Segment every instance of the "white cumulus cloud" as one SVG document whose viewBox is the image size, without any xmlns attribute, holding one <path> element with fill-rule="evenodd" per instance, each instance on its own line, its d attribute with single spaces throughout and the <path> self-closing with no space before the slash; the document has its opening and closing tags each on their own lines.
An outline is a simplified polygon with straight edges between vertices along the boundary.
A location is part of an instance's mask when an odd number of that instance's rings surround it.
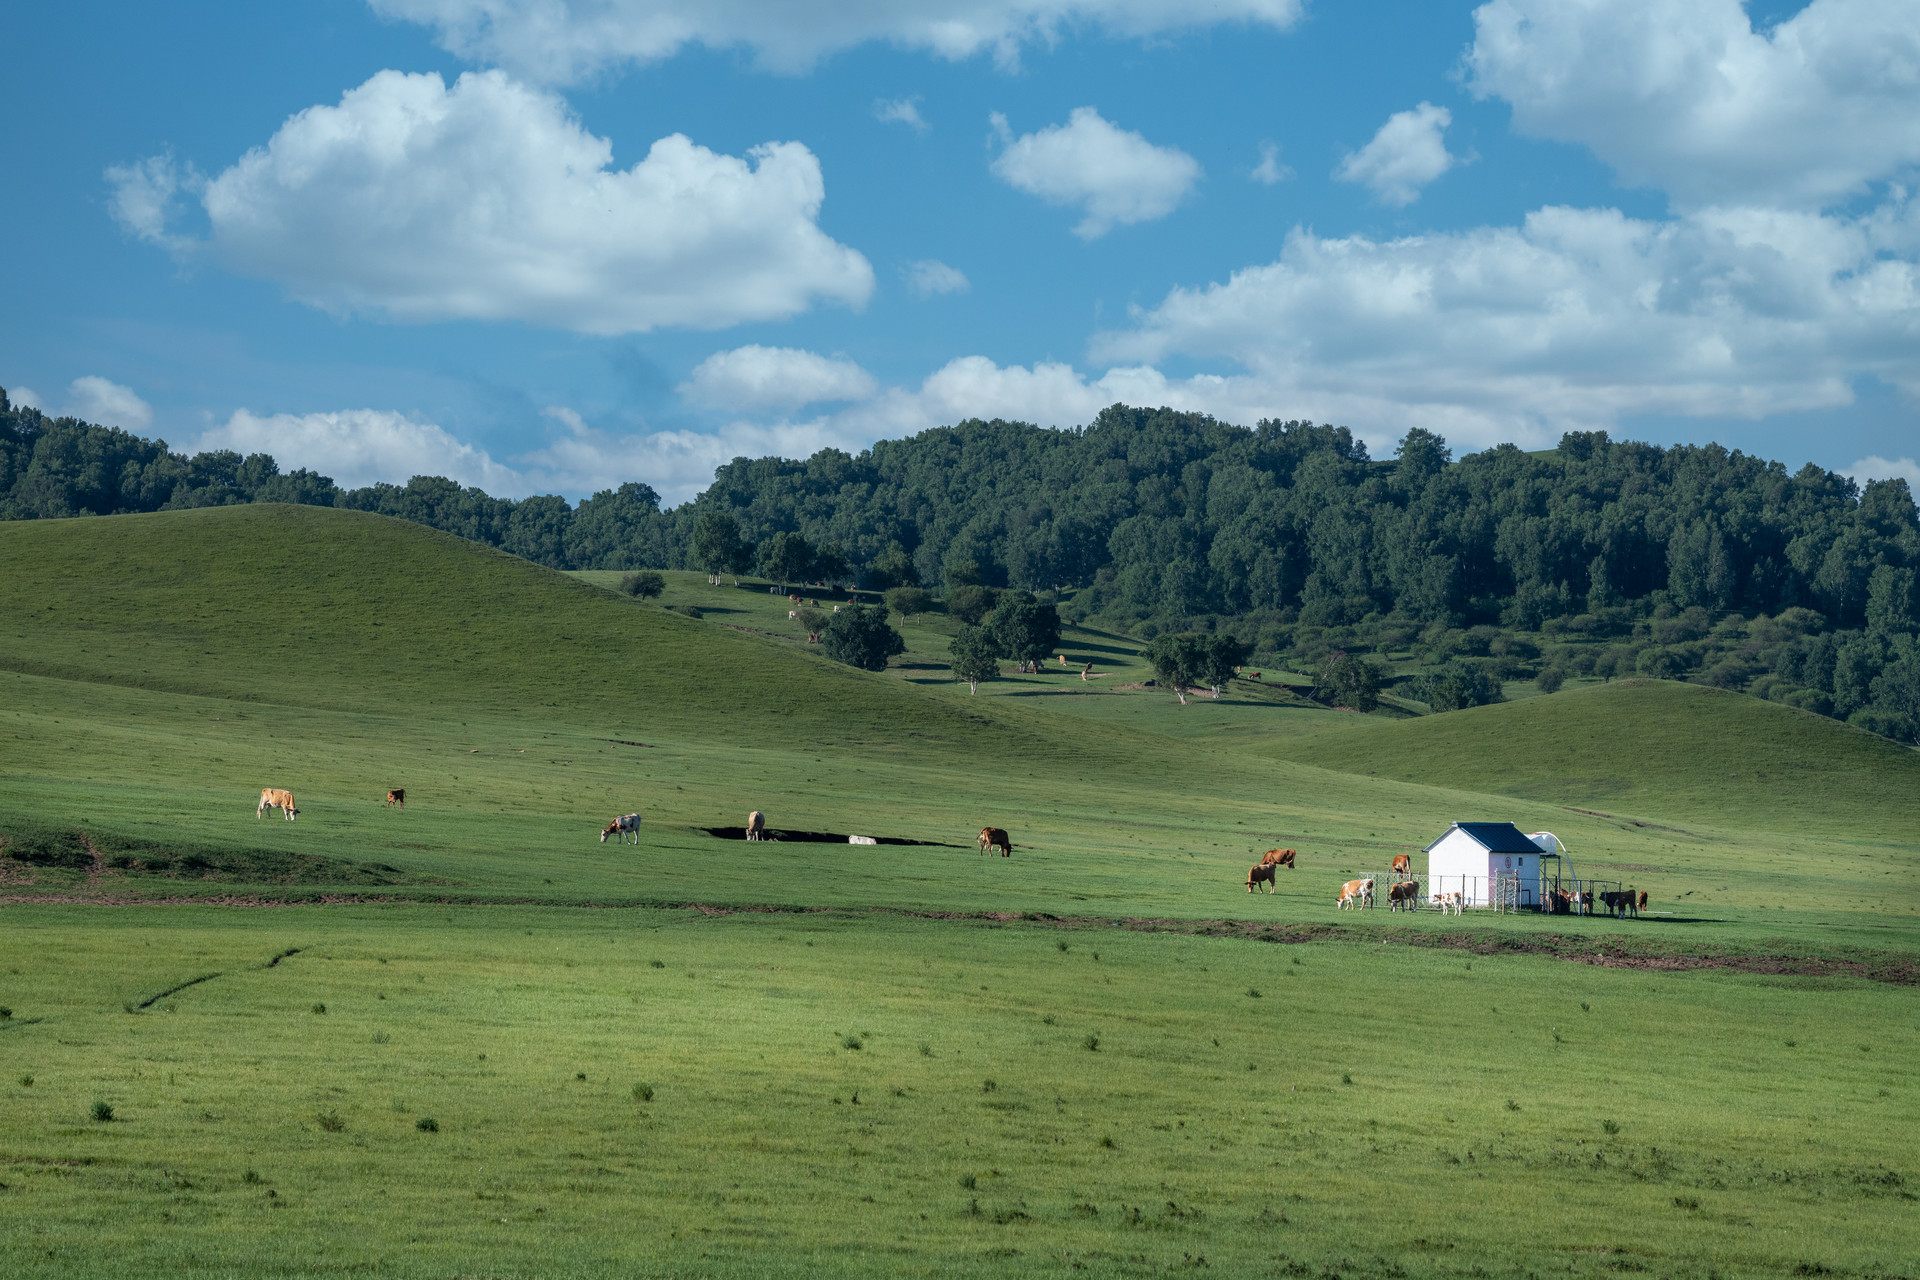
<svg viewBox="0 0 1920 1280">
<path fill-rule="evenodd" d="M 664 326 L 704 328 L 789 317 L 822 300 L 862 305 L 872 290 L 873 270 L 860 254 L 830 239 L 815 223 L 825 192 L 819 161 L 799 142 L 768 142 L 745 159 L 717 154 L 676 133 L 656 141 L 642 161 L 622 171 L 612 168 L 612 144 L 585 131 L 560 100 L 494 71 L 462 75 L 450 89 L 438 76 L 383 71 L 344 95 L 338 106 L 314 106 L 291 117 L 270 140 L 206 183 L 203 202 L 212 227 L 205 249 L 231 270 L 280 282 L 295 298 L 336 313 L 373 312 L 408 322 L 459 319 L 512 320 L 595 334 L 638 332 Z M 164 176 L 145 163 L 113 171 L 115 208 L 130 231 L 167 244 Z"/>
<path fill-rule="evenodd" d="M 1423 101 L 1413 109 L 1393 114 L 1364 148 L 1347 156 L 1334 172 L 1338 180 L 1365 185 L 1384 203 L 1400 207 L 1418 200 L 1421 189 L 1445 173 L 1456 161 L 1445 148 L 1444 131 L 1451 123 L 1451 112 Z"/>
<path fill-rule="evenodd" d="M 83 376 L 71 382 L 66 414 L 98 425 L 115 426 L 137 433 L 145 431 L 153 422 L 153 411 L 150 405 L 129 388 L 98 376 Z"/>
<path fill-rule="evenodd" d="M 1098 335 L 1092 349 L 1098 359 L 1155 363 L 1174 355 L 1239 366 L 1218 394 L 1293 415 L 1346 421 L 1386 436 L 1423 424 L 1468 443 L 1551 442 L 1562 430 L 1603 426 L 1636 414 L 1755 418 L 1779 412 L 1849 404 L 1854 378 L 1867 373 L 1920 393 L 1920 267 L 1887 251 L 1915 241 L 1915 208 L 1905 204 L 1859 220 L 1766 210 L 1716 210 L 1673 221 L 1638 221 L 1612 209 L 1541 208 L 1515 227 L 1487 227 L 1382 241 L 1362 237 L 1324 238 L 1297 228 L 1277 261 L 1235 272 L 1226 283 L 1174 290 L 1127 329 Z"/>
<path fill-rule="evenodd" d="M 1280 162 L 1278 145 L 1270 141 L 1264 141 L 1259 146 L 1260 162 L 1251 171 L 1249 176 L 1256 182 L 1266 185 L 1275 185 L 1294 176 L 1293 168 Z"/>
<path fill-rule="evenodd" d="M 818 402 L 868 399 L 879 390 L 873 377 L 856 363 L 843 356 L 827 357 L 805 350 L 751 345 L 713 354 L 700 363 L 678 390 L 690 401 L 704 406 L 736 411 L 795 408 Z"/>
<path fill-rule="evenodd" d="M 270 453 L 284 471 L 304 468 L 331 476 L 345 488 L 361 487 L 382 481 L 402 484 L 415 475 L 443 476 L 500 496 L 518 496 L 530 490 L 526 478 L 438 426 L 395 412 L 369 409 L 260 416 L 243 409 L 201 435 L 191 451 L 229 449 L 242 453 Z"/>
<path fill-rule="evenodd" d="M 917 96 L 900 99 L 877 99 L 872 108 L 876 119 L 884 123 L 903 123 L 919 133 L 925 133 L 931 128 L 919 110 Z"/>
<path fill-rule="evenodd" d="M 1913 457 L 1889 459 L 1876 455 L 1871 455 L 1856 462 L 1846 471 L 1855 481 L 1864 484 L 1867 480 L 1905 479 L 1911 490 L 1920 496 L 1920 463 Z"/>
<path fill-rule="evenodd" d="M 7 391 L 8 397 L 13 406 L 36 409 L 41 407 L 41 398 L 32 388 L 22 385 L 17 385 Z"/>
<path fill-rule="evenodd" d="M 903 272 L 910 292 L 922 298 L 944 294 L 969 291 L 970 283 L 965 275 L 954 267 L 935 259 L 927 259 L 908 263 Z"/>
<path fill-rule="evenodd" d="M 1771 29 L 1757 32 L 1742 0 L 1493 0 L 1475 11 L 1476 37 L 1466 59 L 1474 92 L 1510 102 L 1515 126 L 1525 134 L 1585 145 L 1630 183 L 1663 189 L 1682 207 L 1755 203 L 1819 208 L 1920 164 L 1920 9 L 1910 0 L 1816 0 Z"/>
<path fill-rule="evenodd" d="M 1086 215 L 1073 231 L 1085 240 L 1099 238 L 1114 227 L 1165 218 L 1185 198 L 1202 175 L 1199 163 L 1183 151 L 1150 143 L 1141 134 L 1116 127 L 1090 106 L 1073 109 L 1068 122 L 1014 138 L 1005 117 L 995 112 L 991 123 L 1005 145 L 992 164 L 993 173 L 1012 187 L 1056 205 L 1079 205 Z"/>
<path fill-rule="evenodd" d="M 1230 23 L 1285 29 L 1300 18 L 1301 0 L 969 0 L 501 0 L 370 0 L 377 13 L 434 28 L 443 47 L 467 60 L 506 66 L 532 78 L 566 83 L 627 63 L 646 63 L 668 58 L 688 45 L 750 50 L 765 68 L 787 72 L 806 70 L 827 54 L 871 42 L 883 42 L 957 61 L 988 51 L 1004 66 L 1015 65 L 1025 45 L 1050 46 L 1069 32 L 1084 29 L 1131 37 L 1146 37 Z"/>
</svg>

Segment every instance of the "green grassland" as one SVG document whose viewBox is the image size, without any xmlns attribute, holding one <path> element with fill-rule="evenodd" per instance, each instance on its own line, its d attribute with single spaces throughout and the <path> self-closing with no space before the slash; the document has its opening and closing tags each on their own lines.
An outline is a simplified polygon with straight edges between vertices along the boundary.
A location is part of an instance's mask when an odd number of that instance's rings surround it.
<svg viewBox="0 0 1920 1280">
<path fill-rule="evenodd" d="M 3 1033 L 0 1266 L 12 1274 L 84 1273 L 111 1257 L 119 1274 L 642 1275 L 1145 1275 L 1199 1268 L 1230 1275 L 1612 1275 L 1908 1274 L 1920 1240 L 1911 1136 L 1920 1108 L 1911 1062 L 1920 1042 L 1913 990 L 1710 974 L 1652 975 L 1527 958 L 1459 957 L 1350 945 L 1292 947 L 1127 933 L 806 916 L 297 907 L 271 912 L 146 908 L 47 908 L 7 930 L 0 954 L 22 1016 L 44 1020 Z M 121 1006 L 207 972 L 221 974 L 131 1014 Z"/>
<path fill-rule="evenodd" d="M 884 673 L 852 672 L 810 648 L 766 585 L 673 574 L 659 603 L 625 599 L 614 575 L 562 575 L 411 524 L 359 513 L 269 505 L 0 527 L 0 1007 L 0 1270 L 10 1274 L 382 1274 L 405 1275 L 1157 1273 L 1206 1265 L 1227 1275 L 1782 1274 L 1913 1274 L 1914 953 L 1920 952 L 1915 753 L 1790 708 L 1665 682 L 1617 682 L 1437 717 L 1326 711 L 1287 691 L 1285 672 L 1183 705 L 1153 688 L 1134 641 L 1070 627 L 1066 668 L 966 688 L 947 679 L 945 615 L 904 620 L 909 651 Z M 1648 888 L 1656 913 L 1639 921 L 1335 911 L 1338 882 L 1422 847 L 1458 818 L 1556 831 L 1584 871 Z M 911 847 L 715 839 L 757 807 L 774 827 L 915 839 Z M 1276 896 L 1245 894 L 1247 864 L 1274 845 L 1302 851 Z M 1875 971 L 1896 980 L 1662 968 L 1690 957 L 1746 957 L 1750 969 Z M 253 815 L 261 786 L 295 790 L 299 821 Z M 1013 831 L 1015 857 L 978 857 L 972 838 L 987 823 Z M 596 839 L 613 814 L 646 815 L 638 847 Z M 1624 968 L 1551 960 L 1595 948 Z M 180 981 L 223 975 L 139 1007 Z"/>
</svg>

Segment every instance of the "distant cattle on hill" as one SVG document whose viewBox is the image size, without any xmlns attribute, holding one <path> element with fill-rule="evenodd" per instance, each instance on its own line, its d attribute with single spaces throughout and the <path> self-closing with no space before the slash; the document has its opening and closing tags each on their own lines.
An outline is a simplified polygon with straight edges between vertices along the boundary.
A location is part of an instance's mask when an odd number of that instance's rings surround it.
<svg viewBox="0 0 1920 1280">
<path fill-rule="evenodd" d="M 404 807 L 405 799 L 405 791 L 402 787 L 389 790 L 386 794 L 385 804 L 390 807 Z"/>
<path fill-rule="evenodd" d="M 1010 837 L 1004 829 L 987 827 L 982 829 L 977 839 L 977 846 L 980 853 L 985 854 L 995 848 L 1000 849 L 1003 857 L 1010 857 L 1011 851 Z"/>
<path fill-rule="evenodd" d="M 1409 855 L 1403 853 L 1392 856 L 1391 869 L 1393 873 L 1401 875 L 1410 874 L 1411 859 Z"/>
<path fill-rule="evenodd" d="M 293 795 L 288 789 L 264 788 L 261 793 L 260 799 L 256 812 L 257 818 L 263 816 L 267 808 L 280 808 L 288 821 L 294 820 L 298 812 Z"/>
<path fill-rule="evenodd" d="M 765 822 L 764 815 L 758 810 L 749 813 L 745 831 L 745 839 L 749 841 L 760 841 L 765 839 Z"/>
<path fill-rule="evenodd" d="M 1374 904 L 1374 894 L 1375 882 L 1372 877 L 1362 879 L 1350 880 L 1344 884 L 1336 904 L 1339 908 L 1371 908 Z"/>
<path fill-rule="evenodd" d="M 1295 868 L 1295 850 L 1291 849 L 1280 850 L 1275 849 L 1267 851 L 1262 860 L 1261 866 L 1284 866 L 1291 870 Z"/>
<path fill-rule="evenodd" d="M 1246 882 L 1246 889 L 1250 893 L 1254 892 L 1256 883 L 1266 883 L 1270 894 L 1275 892 L 1276 876 L 1279 863 L 1263 863 L 1250 867 Z"/>
</svg>

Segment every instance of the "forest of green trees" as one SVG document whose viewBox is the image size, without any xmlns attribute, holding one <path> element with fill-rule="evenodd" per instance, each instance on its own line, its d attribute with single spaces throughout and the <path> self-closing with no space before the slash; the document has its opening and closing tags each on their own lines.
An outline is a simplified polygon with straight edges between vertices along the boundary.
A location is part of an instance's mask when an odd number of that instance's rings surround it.
<svg viewBox="0 0 1920 1280">
<path fill-rule="evenodd" d="M 1152 638 L 1165 633 L 1234 634 L 1260 662 L 1324 663 L 1332 652 L 1402 654 L 1439 668 L 1421 677 L 1430 706 L 1497 698 L 1501 679 L 1632 674 L 1699 680 L 1789 702 L 1913 743 L 1920 735 L 1920 520 L 1904 480 L 1866 484 L 1809 465 L 1797 471 L 1715 445 L 1665 447 L 1613 440 L 1604 432 L 1566 434 L 1557 450 L 1528 454 L 1506 444 L 1454 460 L 1443 438 L 1413 429 L 1390 461 L 1375 461 L 1346 428 L 1264 420 L 1249 430 L 1194 413 L 1113 406 L 1076 431 L 975 419 L 850 454 L 826 449 L 805 460 L 735 458 L 694 501 L 664 511 L 650 486 L 629 482 L 573 504 L 555 495 L 503 500 L 438 477 L 346 490 L 309 471 L 282 472 L 268 455 L 177 454 L 160 442 L 12 406 L 0 391 L 0 518 L 60 517 L 268 501 L 333 505 L 414 519 L 558 568 L 676 568 L 939 589 L 1016 587 L 1058 604 L 1062 615 Z"/>
</svg>

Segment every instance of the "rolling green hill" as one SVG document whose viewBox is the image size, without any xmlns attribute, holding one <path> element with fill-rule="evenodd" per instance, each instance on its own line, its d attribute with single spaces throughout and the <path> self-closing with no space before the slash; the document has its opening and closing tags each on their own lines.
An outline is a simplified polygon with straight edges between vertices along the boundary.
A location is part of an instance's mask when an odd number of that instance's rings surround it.
<svg viewBox="0 0 1920 1280">
<path fill-rule="evenodd" d="M 0 524 L 0 665 L 15 671 L 172 692 L 366 713 L 517 715 L 620 729 L 623 737 L 655 732 L 757 741 L 772 732 L 822 743 L 903 749 L 935 741 L 940 751 L 1003 751 L 1008 733 L 1033 732 L 1036 724 L 991 723 L 963 704 L 915 697 L 895 681 L 852 670 L 801 650 L 627 601 L 521 559 L 412 523 L 360 512 L 267 504 L 148 515 Z"/>
<path fill-rule="evenodd" d="M 1630 680 L 1451 713 L 1396 721 L 1351 717 L 1347 731 L 1272 745 L 1274 754 L 1343 771 L 1578 807 L 1602 808 L 1745 828 L 1836 830 L 1882 839 L 1920 829 L 1920 752 L 1808 712 L 1702 686 L 1664 681 Z"/>
</svg>

